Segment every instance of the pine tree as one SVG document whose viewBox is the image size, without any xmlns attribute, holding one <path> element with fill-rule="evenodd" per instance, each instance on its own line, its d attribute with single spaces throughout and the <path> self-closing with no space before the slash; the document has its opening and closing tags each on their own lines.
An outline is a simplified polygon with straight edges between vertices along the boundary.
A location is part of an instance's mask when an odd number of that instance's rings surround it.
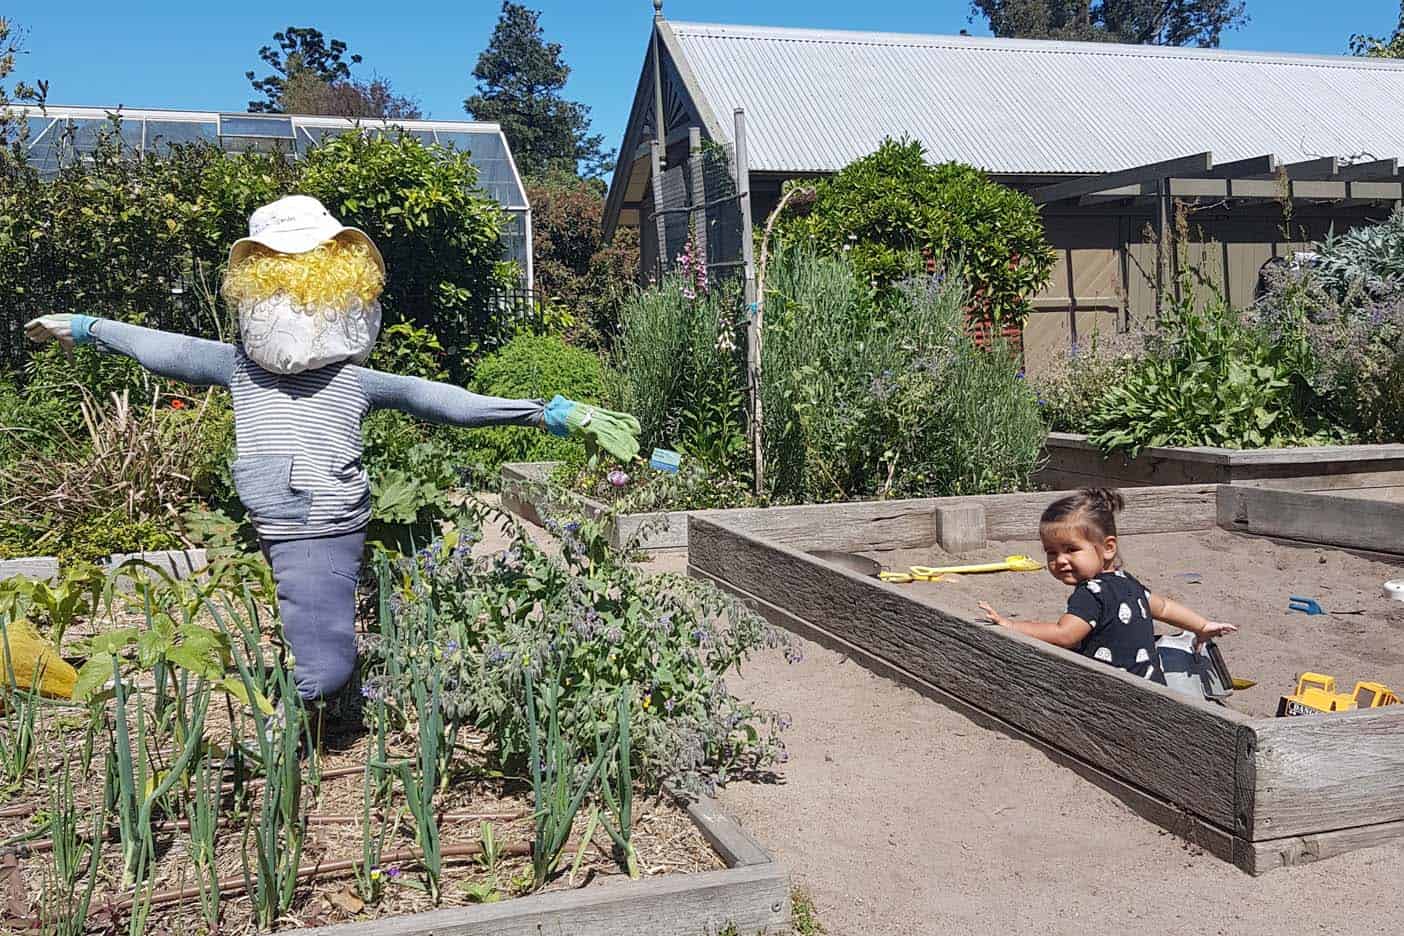
<svg viewBox="0 0 1404 936">
<path fill-rule="evenodd" d="M 511 147 L 514 160 L 524 173 L 536 175 L 563 170 L 589 177 L 601 176 L 612 166 L 613 154 L 602 151 L 603 136 L 590 133 L 589 107 L 563 98 L 561 94 L 571 70 L 563 61 L 561 44 L 546 42 L 539 21 L 539 13 L 511 1 L 503 3 L 501 15 L 487 48 L 481 53 L 472 75 L 478 81 L 477 93 L 463 101 L 465 109 L 473 119 L 500 123 Z"/>
</svg>

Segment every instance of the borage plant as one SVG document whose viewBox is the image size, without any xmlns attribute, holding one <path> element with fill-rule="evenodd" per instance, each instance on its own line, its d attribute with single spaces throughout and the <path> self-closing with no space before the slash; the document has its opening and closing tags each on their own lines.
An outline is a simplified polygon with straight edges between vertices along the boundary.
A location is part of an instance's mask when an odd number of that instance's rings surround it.
<svg viewBox="0 0 1404 936">
<path fill-rule="evenodd" d="M 406 698 L 411 658 L 433 660 L 444 674 L 444 710 L 484 730 L 502 764 L 519 764 L 526 755 L 531 734 L 522 700 L 528 675 L 541 687 L 547 667 L 554 668 L 561 731 L 574 740 L 581 760 L 595 754 L 595 740 L 617 724 L 619 693 L 629 700 L 632 768 L 638 781 L 652 789 L 667 777 L 685 790 L 708 789 L 740 774 L 763 770 L 784 758 L 780 714 L 745 704 L 728 691 L 724 677 L 753 652 L 787 642 L 753 613 L 711 586 L 676 575 L 648 575 L 629 565 L 625 554 L 611 548 L 598 523 L 566 524 L 559 557 L 547 554 L 502 512 L 475 501 L 468 505 L 456 529 L 410 559 L 380 564 L 381 601 L 395 639 L 384 633 L 368 641 L 367 653 L 380 692 Z M 471 547 L 489 521 L 510 528 L 510 545 L 495 554 L 473 557 Z M 433 608 L 433 631 L 406 622 L 428 620 L 423 607 Z"/>
</svg>

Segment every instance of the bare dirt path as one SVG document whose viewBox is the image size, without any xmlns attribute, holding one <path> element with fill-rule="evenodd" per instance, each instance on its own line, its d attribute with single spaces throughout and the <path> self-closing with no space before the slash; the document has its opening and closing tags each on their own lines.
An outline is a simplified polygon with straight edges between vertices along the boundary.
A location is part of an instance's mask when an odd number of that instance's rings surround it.
<svg viewBox="0 0 1404 936">
<path fill-rule="evenodd" d="M 1254 879 L 1138 818 L 1113 797 L 1018 741 L 988 730 L 815 644 L 801 641 L 806 657 L 792 666 L 775 653 L 757 656 L 730 685 L 738 694 L 790 713 L 794 724 L 786 736 L 790 756 L 775 784 L 733 783 L 719 794 L 724 805 L 791 870 L 795 882 L 811 894 L 831 936 L 914 936 L 918 934 L 1215 934 L 1252 936 L 1394 932 L 1404 916 L 1404 844 L 1388 845 Z M 654 558 L 649 568 L 685 570 L 685 555 L 675 552 Z"/>
</svg>

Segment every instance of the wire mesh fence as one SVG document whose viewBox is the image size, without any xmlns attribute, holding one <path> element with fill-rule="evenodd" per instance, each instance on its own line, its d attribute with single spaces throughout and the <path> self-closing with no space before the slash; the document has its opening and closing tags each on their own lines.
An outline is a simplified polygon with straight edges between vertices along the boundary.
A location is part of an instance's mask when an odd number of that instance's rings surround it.
<svg viewBox="0 0 1404 936">
<path fill-rule="evenodd" d="M 708 144 L 693 153 L 686 161 L 663 172 L 659 178 L 652 211 L 646 218 L 641 250 L 644 269 L 657 278 L 675 269 L 689 242 L 693 245 L 693 256 L 704 258 L 709 280 L 741 275 L 744 271 L 741 195 L 737 187 L 733 147 L 729 144 Z"/>
</svg>

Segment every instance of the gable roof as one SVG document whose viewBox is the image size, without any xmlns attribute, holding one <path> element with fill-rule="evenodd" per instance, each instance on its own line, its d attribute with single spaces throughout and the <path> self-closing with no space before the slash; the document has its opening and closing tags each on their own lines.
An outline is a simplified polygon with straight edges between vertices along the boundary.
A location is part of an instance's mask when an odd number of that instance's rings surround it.
<svg viewBox="0 0 1404 936">
<path fill-rule="evenodd" d="M 907 135 L 923 142 L 934 160 L 960 160 L 996 174 L 1078 174 L 1108 172 L 1195 152 L 1212 151 L 1217 162 L 1274 152 L 1289 162 L 1317 156 L 1367 154 L 1380 158 L 1404 153 L 1404 61 L 1051 41 L 713 25 L 658 20 L 668 51 L 686 61 L 681 70 L 701 112 L 720 116 L 745 107 L 751 170 L 786 173 L 832 172 L 877 148 L 883 137 Z M 731 120 L 715 120 L 707 135 L 730 141 Z"/>
</svg>

